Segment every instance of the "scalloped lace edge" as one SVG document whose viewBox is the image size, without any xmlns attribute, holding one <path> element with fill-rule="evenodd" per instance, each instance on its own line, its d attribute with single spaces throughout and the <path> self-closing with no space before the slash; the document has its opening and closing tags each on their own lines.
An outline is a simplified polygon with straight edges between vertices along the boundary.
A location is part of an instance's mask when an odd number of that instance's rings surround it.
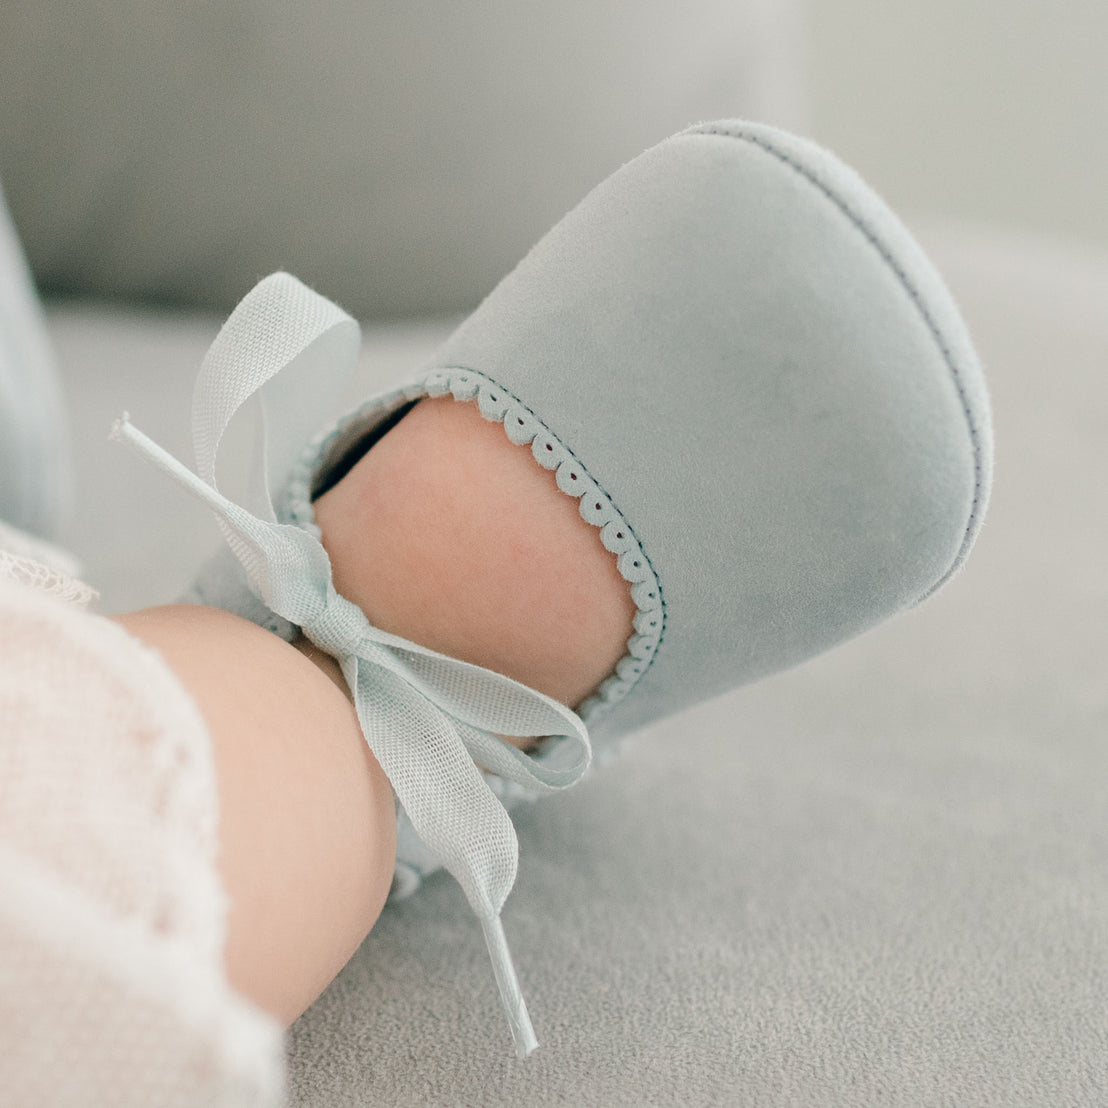
<svg viewBox="0 0 1108 1108">
<path fill-rule="evenodd" d="M 617 569 L 627 582 L 637 610 L 624 655 L 596 691 L 576 710 L 586 725 L 599 721 L 619 703 L 650 668 L 665 634 L 665 605 L 660 583 L 649 558 L 627 520 L 585 467 L 532 410 L 505 388 L 481 372 L 462 367 L 436 369 L 422 379 L 366 401 L 308 442 L 291 472 L 279 514 L 282 519 L 318 534 L 311 501 L 312 484 L 324 462 L 334 455 L 336 444 L 347 437 L 349 446 L 370 415 L 386 416 L 410 401 L 451 395 L 460 402 L 476 402 L 484 419 L 501 423 L 509 440 L 518 446 L 530 445 L 533 457 L 543 468 L 554 471 L 559 490 L 578 501 L 581 518 L 599 530 L 602 544 L 617 557 Z"/>
</svg>

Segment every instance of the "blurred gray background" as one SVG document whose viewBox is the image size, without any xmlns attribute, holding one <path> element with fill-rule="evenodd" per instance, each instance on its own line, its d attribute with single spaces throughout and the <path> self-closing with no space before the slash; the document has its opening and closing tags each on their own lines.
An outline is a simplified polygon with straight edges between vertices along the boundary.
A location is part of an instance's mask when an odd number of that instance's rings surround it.
<svg viewBox="0 0 1108 1108">
<path fill-rule="evenodd" d="M 903 214 L 1044 232 L 1108 252 L 1108 3 L 1099 0 L 803 0 L 808 102 L 813 135 L 856 167 Z"/>
</svg>

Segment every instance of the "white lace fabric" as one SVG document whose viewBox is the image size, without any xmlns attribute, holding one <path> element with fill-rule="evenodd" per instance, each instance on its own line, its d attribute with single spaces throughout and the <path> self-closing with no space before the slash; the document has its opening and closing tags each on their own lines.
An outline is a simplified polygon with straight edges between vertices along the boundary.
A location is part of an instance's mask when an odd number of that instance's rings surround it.
<svg viewBox="0 0 1108 1108">
<path fill-rule="evenodd" d="M 277 1022 L 231 990 L 222 967 L 226 906 L 216 870 L 217 793 L 209 736 L 194 704 L 159 657 L 112 622 L 80 610 L 93 591 L 61 570 L 9 549 L 0 554 L 0 1026 L 5 1029 L 0 1059 L 0 1098 L 10 1104 L 64 1106 L 274 1105 L 283 1102 L 282 1035 Z"/>
<path fill-rule="evenodd" d="M 85 605 L 97 597 L 98 593 L 79 578 L 80 567 L 76 559 L 67 551 L 56 545 L 8 524 L 0 520 L 0 580 L 10 580 L 28 585 L 64 601 Z"/>
</svg>

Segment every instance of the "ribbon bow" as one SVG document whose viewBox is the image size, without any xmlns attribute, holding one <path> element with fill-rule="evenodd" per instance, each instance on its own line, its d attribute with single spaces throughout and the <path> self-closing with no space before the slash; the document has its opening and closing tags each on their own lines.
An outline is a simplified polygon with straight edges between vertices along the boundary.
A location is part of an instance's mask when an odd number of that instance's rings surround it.
<svg viewBox="0 0 1108 1108">
<path fill-rule="evenodd" d="M 357 361 L 360 334 L 355 320 L 287 274 L 266 277 L 235 309 L 206 355 L 197 380 L 193 404 L 193 438 L 198 473 L 193 473 L 122 417 L 112 433 L 212 508 L 224 537 L 244 569 L 251 591 L 273 612 L 299 627 L 306 637 L 337 660 L 351 692 L 364 736 L 422 841 L 458 881 L 481 924 L 518 1056 L 525 1057 L 537 1044 L 500 922 L 500 911 L 515 882 L 519 847 L 511 820 L 476 766 L 543 792 L 571 786 L 587 769 L 591 755 L 587 731 L 578 716 L 560 703 L 502 675 L 454 659 L 373 627 L 359 608 L 335 591 L 328 556 L 313 524 L 297 525 L 278 521 L 271 490 L 280 487 Z M 216 459 L 230 419 L 257 393 L 261 398 L 265 430 L 262 453 L 255 455 L 254 512 L 222 495 L 216 481 Z M 497 735 L 562 737 L 553 758 L 532 759 Z"/>
</svg>

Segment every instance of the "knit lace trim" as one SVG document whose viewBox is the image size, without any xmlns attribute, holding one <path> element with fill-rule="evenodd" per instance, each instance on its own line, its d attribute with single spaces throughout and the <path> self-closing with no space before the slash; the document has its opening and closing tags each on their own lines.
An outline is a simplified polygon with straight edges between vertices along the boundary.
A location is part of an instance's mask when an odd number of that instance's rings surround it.
<svg viewBox="0 0 1108 1108">
<path fill-rule="evenodd" d="M 439 369 L 423 379 L 370 400 L 309 441 L 291 471 L 284 500 L 277 510 L 280 518 L 319 535 L 312 505 L 312 494 L 325 470 L 379 422 L 404 405 L 420 398 L 452 395 L 456 401 L 476 402 L 484 419 L 501 423 L 509 440 L 518 446 L 530 445 L 533 457 L 543 468 L 554 471 L 559 490 L 578 500 L 581 518 L 598 529 L 604 547 L 617 556 L 617 568 L 628 584 L 637 609 L 624 657 L 577 713 L 587 725 L 598 722 L 621 701 L 650 667 L 665 634 L 665 605 L 660 583 L 650 559 L 625 517 L 572 451 L 517 397 L 486 375 L 472 369 L 459 367 Z"/>
<path fill-rule="evenodd" d="M 83 606 L 98 598 L 98 592 L 79 579 L 80 568 L 76 558 L 61 548 L 0 521 L 0 580 L 9 580 L 29 586 L 63 601 Z"/>
</svg>

